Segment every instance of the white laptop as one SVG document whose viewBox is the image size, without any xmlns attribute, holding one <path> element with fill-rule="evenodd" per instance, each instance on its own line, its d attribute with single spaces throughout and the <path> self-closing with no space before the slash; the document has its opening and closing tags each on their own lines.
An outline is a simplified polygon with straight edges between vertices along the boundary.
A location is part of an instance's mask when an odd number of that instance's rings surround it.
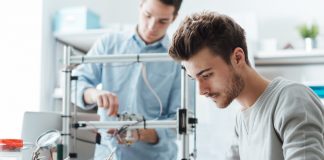
<svg viewBox="0 0 324 160">
<path fill-rule="evenodd" d="M 62 129 L 62 119 L 60 113 L 50 112 L 25 112 L 23 120 L 22 133 L 21 137 L 24 141 L 24 143 L 34 143 L 40 135 L 46 131 L 55 129 L 61 131 Z M 78 156 L 77 160 L 87 160 L 92 159 L 94 154 L 95 144 L 95 139 L 96 133 L 92 130 L 77 130 L 77 139 L 76 143 L 77 145 L 76 149 Z M 99 116 L 96 114 L 90 113 L 92 114 L 86 113 L 77 113 L 77 121 L 99 121 Z M 24 149 L 23 152 L 23 159 L 31 159 L 33 149 Z M 73 135 L 73 130 L 71 132 Z"/>
</svg>

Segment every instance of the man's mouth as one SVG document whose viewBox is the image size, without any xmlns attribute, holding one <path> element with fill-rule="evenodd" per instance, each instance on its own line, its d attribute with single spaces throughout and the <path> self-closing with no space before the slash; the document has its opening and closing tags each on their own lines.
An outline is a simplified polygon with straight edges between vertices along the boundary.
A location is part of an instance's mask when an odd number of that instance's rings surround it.
<svg viewBox="0 0 324 160">
<path fill-rule="evenodd" d="M 151 31 L 149 31 L 146 33 L 150 36 L 155 36 L 156 35 L 155 32 Z"/>
</svg>

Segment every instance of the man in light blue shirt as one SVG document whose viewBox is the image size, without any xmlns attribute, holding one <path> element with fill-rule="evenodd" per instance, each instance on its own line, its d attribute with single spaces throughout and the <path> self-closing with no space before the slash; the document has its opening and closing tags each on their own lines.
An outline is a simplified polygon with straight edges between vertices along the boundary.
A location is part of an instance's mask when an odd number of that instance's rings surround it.
<svg viewBox="0 0 324 160">
<path fill-rule="evenodd" d="M 146 120 L 159 119 L 174 119 L 178 108 L 180 107 L 180 69 L 179 65 L 173 62 L 147 62 L 143 63 L 135 62 L 136 63 L 83 64 L 73 71 L 73 75 L 78 77 L 77 92 L 77 105 L 84 109 L 90 109 L 98 105 L 98 113 L 101 117 L 101 121 L 108 121 L 115 120 L 117 114 L 128 113 L 134 113 L 138 115 L 144 116 Z M 140 0 L 140 6 L 139 23 L 134 31 L 121 33 L 109 32 L 99 39 L 92 48 L 87 55 L 91 56 L 100 55 L 117 55 L 135 53 L 145 54 L 146 53 L 166 53 L 169 45 L 169 39 L 166 34 L 169 25 L 175 20 L 182 1 L 180 0 Z M 140 129 L 133 132 L 133 138 L 137 141 L 129 146 L 123 142 L 107 134 L 112 132 L 104 129 L 99 130 L 102 137 L 101 144 L 96 146 L 95 159 L 102 160 L 115 150 L 115 158 L 119 160 L 140 160 L 144 159 L 167 160 L 176 159 L 177 155 L 177 148 L 175 142 L 176 133 L 174 129 Z M 96 89 L 98 84 L 102 84 L 102 89 Z"/>
</svg>

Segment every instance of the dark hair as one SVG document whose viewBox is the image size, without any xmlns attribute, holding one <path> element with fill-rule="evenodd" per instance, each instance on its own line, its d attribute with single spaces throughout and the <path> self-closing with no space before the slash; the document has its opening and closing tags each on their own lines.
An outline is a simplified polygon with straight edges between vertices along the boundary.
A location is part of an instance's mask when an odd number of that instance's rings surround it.
<svg viewBox="0 0 324 160">
<path fill-rule="evenodd" d="M 180 25 L 176 32 L 173 36 L 172 44 L 169 50 L 169 54 L 173 59 L 178 60 L 188 60 L 203 48 L 208 47 L 216 56 L 221 56 L 224 61 L 228 64 L 230 64 L 230 56 L 234 50 L 234 49 L 238 47 L 242 48 L 245 53 L 246 64 L 250 65 L 248 58 L 248 54 L 244 29 L 231 18 L 225 15 L 219 14 L 217 12 L 203 11 L 204 12 L 194 14 L 185 18 Z"/>
<path fill-rule="evenodd" d="M 161 3 L 162 1 L 162 3 L 167 5 L 171 5 L 175 7 L 174 15 L 177 15 L 179 10 L 181 6 L 182 0 L 160 0 Z"/>
</svg>

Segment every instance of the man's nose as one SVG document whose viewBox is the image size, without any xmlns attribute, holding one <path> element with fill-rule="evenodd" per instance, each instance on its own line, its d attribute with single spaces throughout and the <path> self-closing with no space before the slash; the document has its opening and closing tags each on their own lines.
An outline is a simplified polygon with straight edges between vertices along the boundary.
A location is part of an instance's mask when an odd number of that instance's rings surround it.
<svg viewBox="0 0 324 160">
<path fill-rule="evenodd" d="M 209 90 L 207 86 L 204 82 L 198 82 L 199 87 L 199 91 L 200 95 L 203 95 L 208 96 L 209 92 Z"/>
<path fill-rule="evenodd" d="M 149 22 L 149 26 L 148 26 L 150 30 L 154 30 L 155 27 L 157 22 L 156 21 L 153 17 Z"/>
</svg>

